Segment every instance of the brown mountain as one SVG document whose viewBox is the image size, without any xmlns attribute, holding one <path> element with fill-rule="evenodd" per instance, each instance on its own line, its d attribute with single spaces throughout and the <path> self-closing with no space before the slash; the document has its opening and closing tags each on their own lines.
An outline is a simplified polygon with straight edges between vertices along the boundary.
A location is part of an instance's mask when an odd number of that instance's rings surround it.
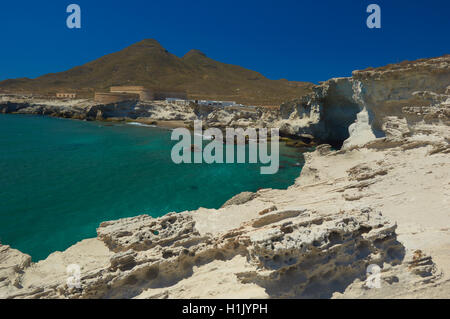
<svg viewBox="0 0 450 319">
<path fill-rule="evenodd" d="M 38 93 L 51 93 L 61 90 L 84 92 L 91 95 L 94 90 L 106 91 L 110 86 L 119 85 L 143 85 L 154 89 L 186 90 L 190 98 L 230 100 L 248 104 L 275 105 L 289 99 L 298 97 L 310 91 L 312 83 L 281 80 L 270 80 L 259 73 L 242 67 L 219 62 L 209 58 L 199 50 L 191 50 L 184 57 L 180 58 L 168 52 L 156 40 L 147 39 L 130 46 L 118 52 L 110 54 L 88 63 L 63 72 L 49 74 L 33 79 L 24 78 L 7 80 L 0 82 L 0 88 L 4 91 L 22 91 Z"/>
</svg>

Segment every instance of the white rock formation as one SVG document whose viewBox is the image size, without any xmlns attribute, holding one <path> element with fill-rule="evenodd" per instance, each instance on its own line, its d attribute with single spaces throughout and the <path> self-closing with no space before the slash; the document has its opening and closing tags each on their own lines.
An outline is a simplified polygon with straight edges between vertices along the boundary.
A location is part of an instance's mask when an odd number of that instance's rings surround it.
<svg viewBox="0 0 450 319">
<path fill-rule="evenodd" d="M 349 138 L 344 141 L 343 145 L 343 149 L 348 149 L 357 146 L 361 146 L 375 139 L 376 138 L 372 130 L 371 126 L 369 122 L 369 116 L 368 112 L 365 107 L 362 111 L 357 114 L 357 118 L 355 123 L 351 124 L 349 128 Z"/>
<path fill-rule="evenodd" d="M 361 111 L 356 115 L 357 117 L 354 123 L 349 126 L 349 138 L 344 141 L 343 145 L 343 149 L 348 149 L 357 146 L 361 146 L 372 140 L 376 138 L 375 134 L 374 134 L 370 123 L 369 116 L 362 94 L 363 87 L 361 82 L 357 80 L 353 82 L 353 92 L 354 90 L 353 98 L 356 103 L 362 107 Z"/>
<path fill-rule="evenodd" d="M 384 128 L 385 118 L 394 116 L 407 121 L 408 125 L 414 125 L 419 121 L 430 123 L 448 121 L 449 111 L 445 101 L 450 97 L 448 88 L 450 81 L 450 54 L 445 56 L 402 63 L 379 68 L 373 68 L 361 71 L 354 71 L 352 78 L 337 78 L 331 79 L 313 88 L 314 92 L 300 99 L 287 102 L 281 105 L 281 109 L 277 120 L 272 114 L 271 121 L 266 121 L 267 125 L 279 127 L 282 134 L 296 135 L 304 133 L 311 134 L 321 141 L 334 142 L 338 144 L 349 138 L 349 126 L 354 123 L 351 128 L 352 135 L 346 144 L 359 144 L 363 141 L 386 135 Z M 360 82 L 363 90 L 359 90 Z"/>
</svg>

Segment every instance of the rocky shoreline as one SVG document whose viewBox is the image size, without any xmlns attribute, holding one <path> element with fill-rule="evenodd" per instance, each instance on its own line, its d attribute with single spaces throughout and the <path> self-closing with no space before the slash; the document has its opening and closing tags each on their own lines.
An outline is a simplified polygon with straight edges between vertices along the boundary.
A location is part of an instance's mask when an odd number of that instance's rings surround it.
<svg viewBox="0 0 450 319">
<path fill-rule="evenodd" d="M 240 194 L 218 209 L 200 209 L 177 214 L 171 213 L 156 219 L 145 215 L 102 223 L 97 230 L 97 238 L 84 240 L 63 252 L 56 252 L 43 261 L 32 263 L 29 256 L 7 246 L 0 246 L 0 298 L 448 298 L 450 294 L 450 217 L 448 209 L 450 198 L 450 55 L 380 68 L 354 72 L 351 78 L 332 79 L 314 88 L 314 93 L 298 100 L 284 103 L 279 110 L 255 110 L 255 114 L 222 110 L 171 109 L 168 105 L 134 106 L 135 113 L 133 120 L 144 118 L 159 121 L 190 121 L 203 118 L 209 127 L 279 127 L 282 133 L 294 137 L 311 136 L 320 143 L 327 142 L 306 155 L 306 163 L 297 182 L 286 190 L 263 189 L 255 193 Z M 115 106 L 110 114 L 106 106 L 91 106 L 84 109 L 97 119 L 129 117 L 130 105 L 123 105 L 125 113 Z M 67 286 L 66 266 L 77 263 L 81 268 L 81 289 Z M 45 110 L 44 105 L 15 108 L 9 99 L 0 106 L 0 111 L 26 113 L 36 109 Z M 380 270 L 380 288 L 369 288 L 367 268 L 376 264 Z M 340 150 L 334 151 L 329 144 L 344 145 Z"/>
<path fill-rule="evenodd" d="M 190 127 L 194 120 L 202 120 L 205 127 L 279 128 L 281 136 L 297 140 L 314 140 L 317 144 L 326 143 L 339 146 L 349 137 L 349 126 L 353 124 L 358 115 L 365 115 L 370 125 L 366 126 L 356 125 L 373 131 L 373 137 L 384 136 L 390 121 L 396 121 L 395 117 L 401 117 L 404 126 L 406 122 L 413 124 L 422 120 L 428 123 L 445 120 L 448 116 L 447 100 L 450 94 L 449 83 L 449 73 L 450 55 L 354 72 L 352 77 L 331 79 L 313 88 L 313 92 L 298 99 L 284 103 L 278 108 L 218 108 L 191 104 L 182 106 L 159 101 L 140 102 L 132 101 L 110 104 L 100 104 L 88 99 L 74 100 L 55 100 L 3 95 L 0 104 L 0 113 L 12 113 L 44 115 L 84 120 L 113 121 L 132 121 L 146 124 L 179 125 Z M 355 97 L 355 86 L 357 82 L 361 84 L 360 97 Z"/>
</svg>

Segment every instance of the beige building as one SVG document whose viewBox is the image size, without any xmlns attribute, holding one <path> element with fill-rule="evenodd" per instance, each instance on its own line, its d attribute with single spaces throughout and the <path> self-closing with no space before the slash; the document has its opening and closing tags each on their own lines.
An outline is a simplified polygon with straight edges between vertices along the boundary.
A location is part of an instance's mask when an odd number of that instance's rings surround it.
<svg viewBox="0 0 450 319">
<path fill-rule="evenodd" d="M 64 98 L 75 99 L 77 95 L 76 93 L 56 93 L 56 97 L 59 98 Z"/>
<path fill-rule="evenodd" d="M 149 89 L 143 86 L 114 86 L 110 88 L 110 93 L 120 93 L 135 94 L 139 95 L 139 100 L 143 101 L 158 100 L 164 100 L 168 98 L 187 99 L 187 93 L 183 91 L 161 90 L 155 90 Z"/>
<path fill-rule="evenodd" d="M 120 93 L 135 94 L 139 95 L 139 100 L 143 101 L 150 100 L 154 100 L 154 95 L 153 91 L 142 86 L 114 86 L 110 88 L 110 92 L 113 93 Z"/>
<path fill-rule="evenodd" d="M 94 101 L 99 103 L 108 104 L 116 103 L 126 101 L 140 100 L 140 96 L 137 94 L 121 93 L 95 93 Z"/>
</svg>

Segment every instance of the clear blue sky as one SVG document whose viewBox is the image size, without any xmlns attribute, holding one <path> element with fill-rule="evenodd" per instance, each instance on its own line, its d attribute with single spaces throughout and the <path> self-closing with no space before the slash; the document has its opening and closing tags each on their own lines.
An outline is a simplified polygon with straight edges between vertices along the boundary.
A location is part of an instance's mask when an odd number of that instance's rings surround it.
<svg viewBox="0 0 450 319">
<path fill-rule="evenodd" d="M 444 0 L 291 0 L 262 0 L 256 1 L 238 0 L 184 0 L 180 1 L 160 0 L 107 0 L 47 0 L 43 1 L 27 0 L 2 1 L 0 5 L 0 79 L 37 76 L 48 73 L 66 70 L 119 50 L 145 38 L 155 38 L 169 51 L 180 56 L 194 48 L 202 51 L 212 58 L 227 63 L 236 64 L 257 71 L 270 78 L 317 82 L 338 76 L 349 76 L 352 70 L 450 53 L 450 0 Z M 66 7 L 72 3 L 80 4 L 82 11 L 82 30 L 71 30 L 66 27 Z M 377 30 L 366 28 L 366 6 L 372 3 L 380 4 L 382 12 L 382 28 Z"/>
</svg>

